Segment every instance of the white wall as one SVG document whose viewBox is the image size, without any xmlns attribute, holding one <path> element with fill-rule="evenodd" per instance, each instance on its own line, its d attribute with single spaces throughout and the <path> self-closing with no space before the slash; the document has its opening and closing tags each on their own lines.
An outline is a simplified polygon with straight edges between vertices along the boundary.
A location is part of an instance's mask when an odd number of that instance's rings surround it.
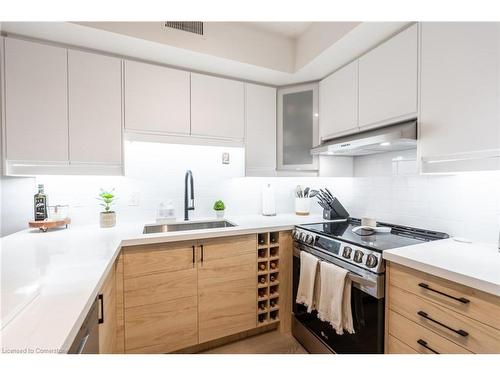
<svg viewBox="0 0 500 375">
<path fill-rule="evenodd" d="M 411 150 L 403 152 L 397 152 L 358 157 L 354 160 L 354 169 L 355 173 L 353 194 L 355 198 L 350 207 L 352 216 L 372 216 L 379 220 L 446 232 L 452 235 L 497 243 L 500 227 L 500 172 L 487 172 L 450 175 L 419 175 L 417 171 L 416 152 Z"/>
<path fill-rule="evenodd" d="M 44 183 L 50 204 L 70 204 L 73 222 L 77 224 L 97 224 L 100 208 L 96 199 L 100 187 L 107 188 L 115 187 L 118 198 L 116 206 L 119 221 L 153 222 L 159 202 L 171 199 L 175 204 L 177 217 L 183 216 L 184 174 L 187 168 L 193 171 L 195 186 L 195 211 L 190 211 L 190 218 L 213 216 L 212 203 L 219 198 L 225 201 L 228 215 L 257 214 L 261 211 L 261 187 L 268 182 L 275 186 L 278 213 L 291 213 L 294 209 L 294 190 L 298 184 L 312 188 L 329 187 L 354 217 L 370 216 L 382 221 L 447 232 L 452 235 L 496 243 L 500 226 L 500 173 L 471 173 L 459 175 L 436 175 L 420 176 L 417 172 L 415 151 L 410 151 L 358 157 L 354 161 L 355 178 L 299 177 L 250 178 L 244 176 L 244 150 L 240 148 L 175 145 L 133 142 L 127 142 L 125 154 L 127 168 L 125 177 L 81 176 L 37 176 L 36 183 Z M 11 189 L 9 201 L 12 207 L 18 202 L 28 206 L 30 215 L 35 183 L 25 183 L 33 186 L 33 191 L 21 194 L 17 189 Z M 223 152 L 229 152 L 231 163 L 223 166 L 221 159 Z M 130 197 L 138 192 L 138 205 L 130 205 Z M 312 213 L 321 213 L 320 207 L 312 203 Z"/>
<path fill-rule="evenodd" d="M 195 210 L 188 212 L 191 218 L 213 216 L 212 207 L 216 199 L 225 200 L 227 215 L 255 214 L 261 211 L 261 189 L 266 182 L 275 185 L 277 209 L 278 213 L 289 213 L 294 211 L 294 190 L 298 184 L 316 188 L 327 186 L 337 193 L 342 202 L 350 201 L 352 179 L 282 177 L 278 178 L 244 178 L 244 148 L 161 144 L 157 143 L 126 142 L 125 151 L 126 177 L 86 176 L 37 176 L 37 183 L 43 183 L 51 204 L 70 204 L 73 224 L 97 223 L 100 207 L 96 198 L 100 187 L 107 189 L 115 188 L 118 200 L 115 208 L 120 221 L 138 221 L 149 222 L 154 221 L 157 208 L 160 202 L 173 201 L 178 218 L 183 216 L 184 182 L 185 171 L 191 168 L 194 178 L 195 202 Z M 230 165 L 222 165 L 222 152 L 230 152 Z M 138 206 L 131 205 L 130 198 L 138 193 Z M 313 212 L 321 213 L 321 209 L 313 203 Z"/>
</svg>

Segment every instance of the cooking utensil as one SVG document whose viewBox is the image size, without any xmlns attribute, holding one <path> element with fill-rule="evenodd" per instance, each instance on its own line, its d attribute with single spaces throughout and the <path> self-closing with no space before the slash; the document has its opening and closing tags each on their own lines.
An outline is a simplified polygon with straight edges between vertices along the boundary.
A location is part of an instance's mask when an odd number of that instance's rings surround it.
<svg viewBox="0 0 500 375">
<path fill-rule="evenodd" d="M 305 198 L 309 197 L 309 192 L 310 188 L 308 187 L 306 187 L 304 191 L 304 196 Z"/>
<path fill-rule="evenodd" d="M 312 197 L 310 198 L 317 196 L 318 192 L 317 190 L 310 190 L 309 197 Z"/>
</svg>

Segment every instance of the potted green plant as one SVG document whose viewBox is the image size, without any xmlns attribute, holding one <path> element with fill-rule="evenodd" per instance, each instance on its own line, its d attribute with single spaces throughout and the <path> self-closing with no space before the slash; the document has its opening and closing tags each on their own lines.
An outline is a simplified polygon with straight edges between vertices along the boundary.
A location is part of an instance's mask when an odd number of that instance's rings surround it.
<svg viewBox="0 0 500 375">
<path fill-rule="evenodd" d="M 105 191 L 107 190 L 100 189 L 100 193 L 97 199 L 101 201 L 100 206 L 104 207 L 104 211 L 100 212 L 100 228 L 106 228 L 115 226 L 116 222 L 116 212 L 111 210 L 111 207 L 114 203 L 115 198 L 114 189 L 110 191 Z"/>
<path fill-rule="evenodd" d="M 224 202 L 221 200 L 217 200 L 214 204 L 213 208 L 216 213 L 217 218 L 222 218 L 224 217 L 225 207 Z"/>
</svg>

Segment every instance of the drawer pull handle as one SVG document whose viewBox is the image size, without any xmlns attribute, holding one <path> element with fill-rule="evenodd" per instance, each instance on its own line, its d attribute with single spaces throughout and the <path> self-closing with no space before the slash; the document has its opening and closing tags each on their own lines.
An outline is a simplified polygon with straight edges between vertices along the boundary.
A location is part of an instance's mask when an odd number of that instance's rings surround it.
<svg viewBox="0 0 500 375">
<path fill-rule="evenodd" d="M 468 336 L 468 332 L 465 331 L 461 329 L 456 330 L 432 318 L 425 312 L 423 311 L 418 311 L 418 315 L 443 327 L 463 337 L 464 337 Z"/>
<path fill-rule="evenodd" d="M 440 353 L 428 346 L 427 342 L 422 339 L 418 339 L 420 340 L 417 340 L 417 343 L 425 348 L 429 350 L 435 354 L 440 354 Z"/>
<path fill-rule="evenodd" d="M 193 268 L 195 264 L 195 247 L 193 244 L 192 249 L 192 258 Z"/>
<path fill-rule="evenodd" d="M 442 292 L 432 288 L 430 288 L 428 284 L 424 283 L 419 283 L 418 285 L 423 288 L 429 290 L 438 294 L 442 295 L 460 302 L 466 304 L 470 303 L 470 300 L 467 299 L 463 297 L 460 297 L 458 298 Z"/>
<path fill-rule="evenodd" d="M 204 260 L 204 247 L 205 246 L 201 245 L 201 260 L 202 264 Z"/>
<path fill-rule="evenodd" d="M 103 294 L 99 294 L 98 297 L 98 298 L 100 305 L 100 317 L 98 317 L 98 324 L 103 324 L 104 322 L 104 301 Z"/>
</svg>

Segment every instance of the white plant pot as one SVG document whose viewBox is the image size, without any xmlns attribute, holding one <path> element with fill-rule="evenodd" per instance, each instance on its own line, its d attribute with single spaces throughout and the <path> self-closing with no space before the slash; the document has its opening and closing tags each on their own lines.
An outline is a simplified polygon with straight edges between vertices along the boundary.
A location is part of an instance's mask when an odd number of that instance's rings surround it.
<svg viewBox="0 0 500 375">
<path fill-rule="evenodd" d="M 101 212 L 100 215 L 100 226 L 101 228 L 105 228 L 114 227 L 116 224 L 116 213 L 114 212 Z"/>
<path fill-rule="evenodd" d="M 310 198 L 295 198 L 295 213 L 298 215 L 309 215 L 310 211 Z"/>
<path fill-rule="evenodd" d="M 223 210 L 217 210 L 219 211 L 215 211 L 217 219 L 218 217 L 219 219 L 224 217 L 225 211 Z"/>
</svg>

